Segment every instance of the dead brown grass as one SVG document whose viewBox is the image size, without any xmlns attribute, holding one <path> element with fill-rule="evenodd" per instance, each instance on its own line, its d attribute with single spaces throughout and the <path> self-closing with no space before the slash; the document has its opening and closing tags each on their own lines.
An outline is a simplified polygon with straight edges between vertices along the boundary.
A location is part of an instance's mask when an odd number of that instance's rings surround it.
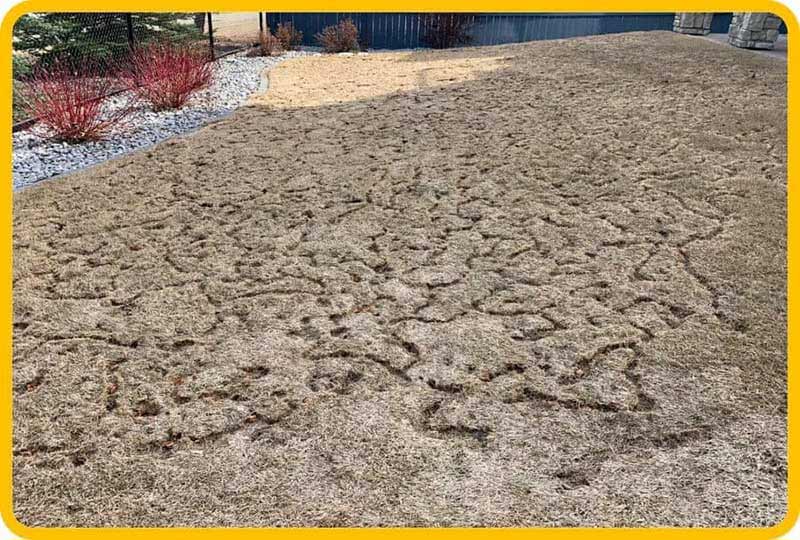
<svg viewBox="0 0 800 540">
<path fill-rule="evenodd" d="M 477 54 L 470 56 L 449 52 L 418 52 L 414 53 L 360 53 L 349 56 L 321 56 L 303 57 L 285 62 L 269 72 L 269 92 L 252 98 L 251 103 L 284 108 L 291 107 L 309 107 L 367 100 L 400 92 L 412 92 L 474 80 L 487 72 L 501 69 L 509 59 L 496 55 Z"/>
<path fill-rule="evenodd" d="M 16 194 L 14 204 L 14 504 L 18 519 L 30 525 L 294 526 L 769 525 L 781 519 L 786 507 L 785 199 L 786 195 L 785 63 L 670 33 L 647 33 L 417 55 L 306 59 L 281 66 L 262 102 L 184 138 Z M 325 64 L 332 95 L 319 91 Z M 432 65 L 459 71 L 451 80 Z"/>
</svg>

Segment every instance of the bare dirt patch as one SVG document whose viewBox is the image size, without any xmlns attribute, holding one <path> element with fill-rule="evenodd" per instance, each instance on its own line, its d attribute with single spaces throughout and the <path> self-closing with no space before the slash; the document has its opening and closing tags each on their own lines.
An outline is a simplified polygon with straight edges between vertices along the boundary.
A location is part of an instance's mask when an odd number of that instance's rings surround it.
<svg viewBox="0 0 800 540">
<path fill-rule="evenodd" d="M 192 135 L 16 194 L 14 204 L 14 499 L 16 517 L 30 525 L 342 526 L 347 525 L 769 525 L 781 519 L 786 507 L 785 412 L 786 63 L 670 33 L 644 33 L 415 55 L 390 63 L 376 55 L 296 61 L 278 68 L 274 95 Z M 395 83 L 355 95 L 372 63 L 417 82 L 428 65 L 490 65 L 435 84 Z M 342 103 L 325 100 L 310 64 L 337 66 L 324 75 Z"/>
</svg>

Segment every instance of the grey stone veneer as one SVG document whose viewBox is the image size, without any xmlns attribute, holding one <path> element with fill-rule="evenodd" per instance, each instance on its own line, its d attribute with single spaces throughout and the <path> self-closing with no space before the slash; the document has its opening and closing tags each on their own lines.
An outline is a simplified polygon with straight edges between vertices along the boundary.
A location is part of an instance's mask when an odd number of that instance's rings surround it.
<svg viewBox="0 0 800 540">
<path fill-rule="evenodd" d="M 676 13 L 672 29 L 676 32 L 685 34 L 706 35 L 710 33 L 712 19 L 714 13 L 687 13 Z"/>
<path fill-rule="evenodd" d="M 740 12 L 734 14 L 729 30 L 729 43 L 737 47 L 761 49 L 772 49 L 778 37 L 781 19 L 769 13 Z"/>
</svg>

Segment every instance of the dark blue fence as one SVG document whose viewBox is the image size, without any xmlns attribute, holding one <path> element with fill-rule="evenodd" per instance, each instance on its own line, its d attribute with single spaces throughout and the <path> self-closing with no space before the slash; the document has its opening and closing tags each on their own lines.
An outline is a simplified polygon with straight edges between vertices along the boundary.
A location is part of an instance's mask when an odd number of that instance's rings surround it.
<svg viewBox="0 0 800 540">
<path fill-rule="evenodd" d="M 711 31 L 713 33 L 727 33 L 732 19 L 732 13 L 715 13 L 712 20 Z"/>
<path fill-rule="evenodd" d="M 550 14 L 475 14 L 470 33 L 473 45 L 488 45 L 643 30 L 671 30 L 674 13 L 594 13 Z M 303 32 L 304 45 L 316 45 L 314 35 L 327 26 L 334 25 L 342 19 L 350 18 L 357 25 L 361 39 L 373 49 L 400 49 L 425 47 L 422 15 L 415 13 L 267 13 L 267 23 L 274 30 L 279 22 L 292 22 L 297 29 Z"/>
<path fill-rule="evenodd" d="M 490 45 L 632 31 L 659 30 L 671 30 L 675 13 L 532 13 L 528 14 L 474 14 L 470 33 L 473 45 Z M 334 25 L 342 19 L 351 18 L 358 28 L 362 41 L 373 49 L 399 49 L 425 47 L 422 15 L 417 13 L 267 13 L 267 23 L 274 30 L 279 22 L 292 22 L 297 29 L 303 32 L 303 45 L 317 45 L 313 36 L 327 26 Z M 712 33 L 727 33 L 732 13 L 716 13 L 712 21 Z M 786 27 L 782 24 L 780 33 L 786 33 Z"/>
</svg>

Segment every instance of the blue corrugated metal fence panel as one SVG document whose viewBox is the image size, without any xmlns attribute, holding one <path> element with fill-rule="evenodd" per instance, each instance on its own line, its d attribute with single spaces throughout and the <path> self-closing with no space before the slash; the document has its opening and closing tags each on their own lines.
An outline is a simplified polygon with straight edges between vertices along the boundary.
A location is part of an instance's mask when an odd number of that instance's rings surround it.
<svg viewBox="0 0 800 540">
<path fill-rule="evenodd" d="M 712 20 L 711 31 L 713 33 L 727 33 L 732 19 L 732 13 L 715 13 Z"/>
<path fill-rule="evenodd" d="M 646 13 L 504 14 L 493 14 L 474 14 L 474 24 L 470 27 L 471 45 L 488 45 L 632 31 L 661 30 L 671 30 L 674 13 Z M 303 44 L 316 45 L 315 35 L 325 27 L 350 17 L 359 29 L 362 42 L 374 49 L 400 49 L 424 47 L 424 29 L 422 25 L 422 15 L 417 13 L 267 13 L 267 23 L 274 30 L 279 22 L 292 22 L 298 30 L 303 31 Z M 726 32 L 730 21 L 731 13 L 718 13 L 712 21 L 712 32 Z"/>
</svg>

